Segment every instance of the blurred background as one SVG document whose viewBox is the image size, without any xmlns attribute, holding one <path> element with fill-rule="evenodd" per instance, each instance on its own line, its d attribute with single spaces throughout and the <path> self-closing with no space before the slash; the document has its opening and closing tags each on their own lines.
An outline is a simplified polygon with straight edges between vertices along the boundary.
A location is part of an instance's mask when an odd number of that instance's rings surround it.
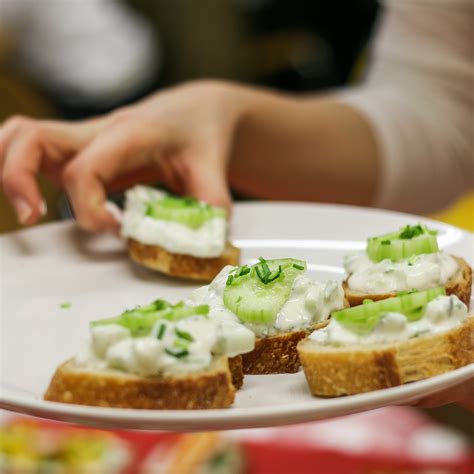
<svg viewBox="0 0 474 474">
<path fill-rule="evenodd" d="M 307 92 L 353 84 L 363 79 L 366 67 L 370 60 L 370 40 L 382 8 L 376 0 L 310 0 L 113 0 L 0 0 L 0 122 L 15 114 L 76 120 L 104 113 L 137 100 L 153 91 L 188 80 L 211 77 L 260 85 L 293 92 Z M 434 217 L 474 231 L 474 196 L 463 197 L 453 208 L 442 210 Z M 41 184 L 46 195 L 49 211 L 46 221 L 67 215 L 67 205 L 56 190 L 43 180 Z M 0 193 L 0 233 L 18 228 L 15 216 Z"/>
<path fill-rule="evenodd" d="M 156 90 L 193 79 L 211 77 L 265 86 L 287 91 L 307 92 L 353 84 L 363 79 L 366 67 L 370 60 L 370 40 L 382 8 L 376 0 L 198 0 L 0 0 L 0 122 L 13 115 L 20 114 L 31 116 L 77 120 L 104 113 L 137 100 Z M 474 196 L 470 195 L 433 217 L 474 231 Z M 464 432 L 464 436 L 473 437 L 472 417 L 456 405 L 428 411 L 430 417 Z M 50 221 L 67 216 L 67 202 L 60 192 L 43 179 L 41 185 L 47 200 L 49 210 L 45 220 Z M 0 192 L 0 233 L 20 228 L 12 211 Z"/>
</svg>

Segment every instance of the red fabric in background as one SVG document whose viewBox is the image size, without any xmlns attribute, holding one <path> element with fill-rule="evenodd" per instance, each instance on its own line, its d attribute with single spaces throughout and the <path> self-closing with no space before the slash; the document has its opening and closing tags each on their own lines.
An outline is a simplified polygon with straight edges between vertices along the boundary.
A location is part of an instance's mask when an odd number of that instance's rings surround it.
<svg viewBox="0 0 474 474">
<path fill-rule="evenodd" d="M 225 434 L 241 444 L 245 454 L 247 467 L 246 474 L 472 474 L 474 470 L 474 455 L 463 444 L 459 435 L 437 425 L 413 409 L 405 407 L 390 407 L 383 409 L 337 419 L 286 427 L 237 431 Z M 125 474 L 138 474 L 140 465 L 157 443 L 171 444 L 181 435 L 176 433 L 164 433 L 103 430 L 113 433 L 128 443 L 133 451 L 133 462 Z M 420 457 L 410 449 L 418 436 L 429 433 L 427 451 Z M 74 425 L 35 419 L 42 427 L 63 430 Z M 430 452 L 429 442 L 438 432 L 439 436 L 432 451 L 436 451 L 436 446 L 444 446 L 445 453 Z M 452 449 L 447 444 L 454 438 L 462 443 L 452 444 Z M 73 427 L 86 430 L 90 428 L 75 426 Z M 12 420 L 20 417 L 8 416 Z"/>
</svg>

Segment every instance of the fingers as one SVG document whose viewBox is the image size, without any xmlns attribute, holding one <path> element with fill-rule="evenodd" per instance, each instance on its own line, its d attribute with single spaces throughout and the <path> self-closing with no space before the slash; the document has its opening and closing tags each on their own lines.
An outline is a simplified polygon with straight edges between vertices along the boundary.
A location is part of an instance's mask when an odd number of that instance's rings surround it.
<svg viewBox="0 0 474 474">
<path fill-rule="evenodd" d="M 91 133 L 90 127 L 85 124 L 71 125 L 58 122 L 39 121 L 18 117 L 7 121 L 0 130 L 0 181 L 6 196 L 14 207 L 19 221 L 23 224 L 33 224 L 46 213 L 46 206 L 37 184 L 36 177 L 39 171 L 56 167 L 73 155 Z"/>
<path fill-rule="evenodd" d="M 159 148 L 157 133 L 150 133 L 150 128 L 136 125 L 127 122 L 116 125 L 112 125 L 95 138 L 65 169 L 63 175 L 63 182 L 74 209 L 76 219 L 81 227 L 93 231 L 106 231 L 119 232 L 119 223 L 106 204 L 106 186 L 121 175 L 150 165 L 151 161 L 148 151 L 152 148 L 155 154 Z"/>
<path fill-rule="evenodd" d="M 18 138 L 9 146 L 4 160 L 4 164 L 2 172 L 2 181 L 5 194 L 13 206 L 17 214 L 18 220 L 23 224 L 31 224 L 35 222 L 46 213 L 46 207 L 35 179 L 36 174 L 38 173 L 41 161 L 41 152 L 36 134 L 32 130 L 22 135 Z"/>
<path fill-rule="evenodd" d="M 432 408 L 445 405 L 451 403 L 459 403 L 474 412 L 474 378 L 473 378 L 459 385 L 434 394 L 419 401 L 416 405 L 417 407 L 426 408 Z"/>
<path fill-rule="evenodd" d="M 228 184 L 225 166 L 226 161 L 224 158 L 226 151 L 225 143 L 220 146 L 215 142 L 206 147 L 200 147 L 189 151 L 186 159 L 172 162 L 175 168 L 177 174 L 181 177 L 182 181 L 183 192 L 205 202 L 215 206 L 225 208 L 230 213 L 232 205 L 232 200 Z"/>
</svg>

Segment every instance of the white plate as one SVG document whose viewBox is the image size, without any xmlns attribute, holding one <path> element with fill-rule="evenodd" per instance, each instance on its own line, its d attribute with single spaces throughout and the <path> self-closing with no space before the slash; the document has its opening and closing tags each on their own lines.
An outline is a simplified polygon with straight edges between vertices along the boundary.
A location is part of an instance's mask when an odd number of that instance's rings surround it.
<svg viewBox="0 0 474 474">
<path fill-rule="evenodd" d="M 125 253 L 123 243 L 109 236 L 90 236 L 81 232 L 71 223 L 59 223 L 0 237 L 1 264 L 0 373 L 0 407 L 37 416 L 104 427 L 167 430 L 199 430 L 245 428 L 287 424 L 333 417 L 389 405 L 410 402 L 456 384 L 474 375 L 474 364 L 440 376 L 403 386 L 352 396 L 334 399 L 315 398 L 311 396 L 302 373 L 291 375 L 248 376 L 232 408 L 223 410 L 173 411 L 110 409 L 70 405 L 43 401 L 42 396 L 57 365 L 74 354 L 87 334 L 89 320 L 113 315 L 128 307 L 160 297 L 176 300 L 184 297 L 195 285 L 174 280 L 147 271 L 129 263 Z M 474 239 L 472 235 L 447 225 L 403 214 L 343 206 L 276 203 L 245 203 L 236 205 L 232 233 L 236 244 L 243 249 L 243 260 L 248 261 L 261 255 L 267 257 L 293 257 L 307 260 L 310 274 L 318 279 L 343 278 L 342 259 L 344 252 L 364 248 L 366 236 L 380 234 L 420 220 L 439 230 L 441 246 L 473 263 Z M 60 308 L 61 303 L 70 303 L 70 309 Z"/>
</svg>

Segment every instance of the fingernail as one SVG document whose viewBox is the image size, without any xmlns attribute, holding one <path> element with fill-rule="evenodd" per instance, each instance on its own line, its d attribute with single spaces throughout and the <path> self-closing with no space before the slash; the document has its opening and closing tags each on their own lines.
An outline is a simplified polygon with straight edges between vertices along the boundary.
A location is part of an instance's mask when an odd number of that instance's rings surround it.
<svg viewBox="0 0 474 474">
<path fill-rule="evenodd" d="M 43 200 L 40 205 L 40 211 L 41 217 L 44 217 L 47 213 L 48 210 L 46 202 Z"/>
<path fill-rule="evenodd" d="M 21 199 L 16 199 L 13 204 L 19 221 L 21 224 L 25 224 L 26 222 L 32 214 L 32 209 L 31 207 L 25 200 Z"/>
<path fill-rule="evenodd" d="M 105 208 L 109 213 L 118 223 L 122 223 L 122 212 L 120 208 L 114 203 L 110 201 L 106 201 L 105 205 L 104 206 Z"/>
</svg>

